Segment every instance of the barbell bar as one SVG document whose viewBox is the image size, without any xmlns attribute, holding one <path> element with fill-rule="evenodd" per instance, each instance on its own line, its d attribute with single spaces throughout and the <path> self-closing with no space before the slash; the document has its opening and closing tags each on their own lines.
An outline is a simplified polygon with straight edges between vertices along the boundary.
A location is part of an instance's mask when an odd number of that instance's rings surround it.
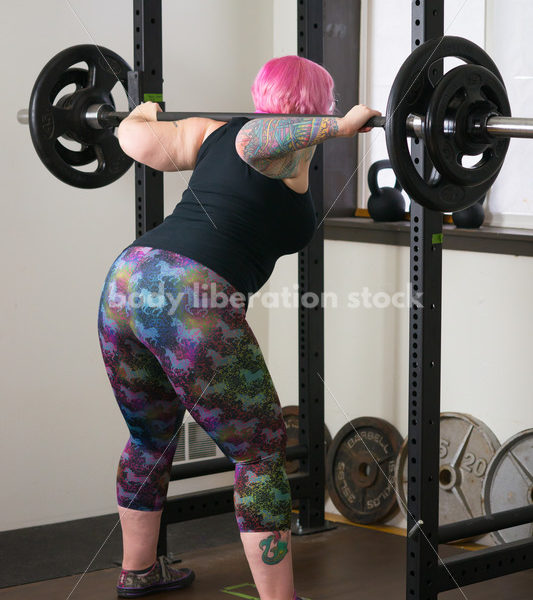
<svg viewBox="0 0 533 600">
<path fill-rule="evenodd" d="M 462 37 L 446 36 L 425 42 L 412 52 L 403 63 L 391 87 L 385 116 L 372 118 L 366 126 L 384 128 L 388 154 L 399 183 L 411 198 L 425 207 L 436 211 L 453 212 L 472 206 L 490 189 L 500 172 L 512 137 L 533 138 L 533 119 L 512 118 L 506 86 L 496 64 L 482 48 Z M 28 111 L 19 111 L 18 120 L 28 124 L 34 146 L 43 163 L 56 177 L 73 186 L 84 188 L 102 187 L 114 181 L 127 171 L 133 161 L 122 152 L 113 130 L 131 113 L 116 111 L 112 90 L 118 81 L 127 94 L 132 69 L 118 54 L 104 47 L 85 44 L 65 49 L 52 58 L 41 71 L 32 90 Z M 191 117 L 207 117 L 225 122 L 237 116 L 252 119 L 302 117 L 298 114 L 175 112 L 158 112 L 157 121 L 177 121 Z M 408 143 L 409 137 L 424 145 L 430 160 L 431 173 L 422 175 Z M 440 76 L 438 67 L 439 60 L 454 56 L 465 63 Z M 62 143 L 63 138 L 81 143 L 79 150 Z M 476 157 L 476 164 L 466 164 L 463 157 Z M 338 115 L 313 115 L 304 116 L 325 118 Z M 72 93 L 65 93 L 70 86 L 76 88 Z M 88 68 L 79 68 L 84 62 Z"/>
<path fill-rule="evenodd" d="M 510 138 L 533 138 L 533 118 L 526 118 L 493 116 L 488 118 L 485 124 L 479 124 L 473 127 L 474 132 L 479 129 L 493 137 Z M 312 114 L 248 113 L 200 112 L 158 112 L 156 116 L 158 121 L 164 122 L 181 120 L 194 117 L 208 118 L 221 121 L 227 121 L 235 117 L 244 117 L 249 119 L 266 118 L 283 118 L 293 117 L 324 118 L 339 115 Z M 114 128 L 129 116 L 130 112 L 114 111 L 109 105 L 101 104 L 95 104 L 88 107 L 85 113 L 84 120 L 91 128 L 96 129 Z M 407 119 L 407 132 L 410 137 L 423 137 L 424 119 L 417 115 L 410 115 Z M 375 128 L 386 128 L 386 116 L 372 117 L 365 126 Z M 17 121 L 22 124 L 29 124 L 29 109 L 20 109 L 17 113 Z M 453 122 L 444 133 L 453 133 Z"/>
</svg>

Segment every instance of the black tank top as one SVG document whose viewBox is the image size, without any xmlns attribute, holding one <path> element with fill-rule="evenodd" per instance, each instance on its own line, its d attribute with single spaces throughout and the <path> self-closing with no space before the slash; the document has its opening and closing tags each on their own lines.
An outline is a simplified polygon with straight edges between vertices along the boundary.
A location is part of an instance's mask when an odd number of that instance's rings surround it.
<svg viewBox="0 0 533 600">
<path fill-rule="evenodd" d="M 235 138 L 248 118 L 233 118 L 208 136 L 200 147 L 189 185 L 173 212 L 161 224 L 135 240 L 131 246 L 145 246 L 172 251 L 188 257 L 213 270 L 246 296 L 259 290 L 272 273 L 276 260 L 281 256 L 299 251 L 309 243 L 314 233 L 317 222 L 310 190 L 302 194 L 292 191 L 281 179 L 273 179 L 259 173 L 242 160 L 235 149 Z"/>
</svg>

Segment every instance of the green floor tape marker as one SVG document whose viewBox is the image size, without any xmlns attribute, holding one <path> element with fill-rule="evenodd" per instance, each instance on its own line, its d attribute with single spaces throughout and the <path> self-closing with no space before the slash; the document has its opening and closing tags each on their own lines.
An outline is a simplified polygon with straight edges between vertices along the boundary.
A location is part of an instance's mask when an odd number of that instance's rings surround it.
<svg viewBox="0 0 533 600">
<path fill-rule="evenodd" d="M 243 583 L 230 586 L 227 586 L 219 591 L 247 600 L 260 600 L 259 596 L 253 595 L 249 595 L 235 590 L 241 589 L 246 587 L 250 587 L 254 589 L 254 593 L 257 593 L 255 584 L 249 583 Z M 300 596 L 298 597 L 302 600 L 310 600 L 312 599 Z"/>
<path fill-rule="evenodd" d="M 256 588 L 255 584 L 249 583 L 245 583 L 243 584 L 239 584 L 225 587 L 219 591 L 248 600 L 260 600 L 259 596 L 253 596 L 245 594 L 241 592 L 235 591 L 241 588 L 248 587 L 252 587 L 256 592 Z"/>
</svg>

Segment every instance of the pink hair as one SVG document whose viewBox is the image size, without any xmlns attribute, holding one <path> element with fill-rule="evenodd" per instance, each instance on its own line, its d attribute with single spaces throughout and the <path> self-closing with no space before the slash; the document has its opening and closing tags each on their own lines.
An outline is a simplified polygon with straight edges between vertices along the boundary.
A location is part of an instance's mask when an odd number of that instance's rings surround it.
<svg viewBox="0 0 533 600">
<path fill-rule="evenodd" d="M 328 71 L 320 65 L 308 59 L 294 55 L 290 55 L 272 59 L 259 70 L 251 89 L 252 96 L 257 113 L 312 114 L 333 114 L 335 109 L 334 82 Z"/>
</svg>

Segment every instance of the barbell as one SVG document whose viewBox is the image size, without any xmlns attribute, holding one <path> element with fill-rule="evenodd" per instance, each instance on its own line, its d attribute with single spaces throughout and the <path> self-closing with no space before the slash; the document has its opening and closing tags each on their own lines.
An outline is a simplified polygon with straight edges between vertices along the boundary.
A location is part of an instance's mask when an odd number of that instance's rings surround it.
<svg viewBox="0 0 533 600">
<path fill-rule="evenodd" d="M 533 137 L 533 119 L 512 118 L 505 85 L 496 65 L 482 48 L 463 38 L 447 36 L 428 41 L 415 49 L 402 65 L 392 85 L 385 117 L 374 117 L 365 125 L 384 128 L 389 156 L 399 182 L 409 196 L 427 208 L 445 212 L 455 212 L 475 204 L 490 188 L 501 170 L 511 137 Z M 18 122 L 28 123 L 34 147 L 45 166 L 57 177 L 66 183 L 80 188 L 98 188 L 115 181 L 127 171 L 133 161 L 123 153 L 113 131 L 130 113 L 116 111 L 111 91 L 118 81 L 127 93 L 129 66 L 119 55 L 102 46 L 79 45 L 65 49 L 50 60 L 38 76 L 31 94 L 29 109 L 18 112 Z M 192 117 L 205 117 L 223 121 L 236 117 L 258 118 L 293 117 L 330 117 L 334 115 L 183 112 L 159 112 L 157 121 L 175 121 Z M 426 179 L 419 174 L 407 143 L 411 137 L 425 144 L 433 166 L 431 176 Z M 466 62 L 440 77 L 434 64 L 441 59 L 454 56 Z M 61 143 L 61 138 L 81 143 L 80 151 L 71 150 Z M 472 167 L 463 164 L 464 156 L 481 157 Z M 77 168 L 95 161 L 98 166 L 91 173 Z M 61 95 L 62 90 L 73 85 L 74 92 Z M 76 65 L 82 62 L 87 63 L 87 70 Z"/>
</svg>

